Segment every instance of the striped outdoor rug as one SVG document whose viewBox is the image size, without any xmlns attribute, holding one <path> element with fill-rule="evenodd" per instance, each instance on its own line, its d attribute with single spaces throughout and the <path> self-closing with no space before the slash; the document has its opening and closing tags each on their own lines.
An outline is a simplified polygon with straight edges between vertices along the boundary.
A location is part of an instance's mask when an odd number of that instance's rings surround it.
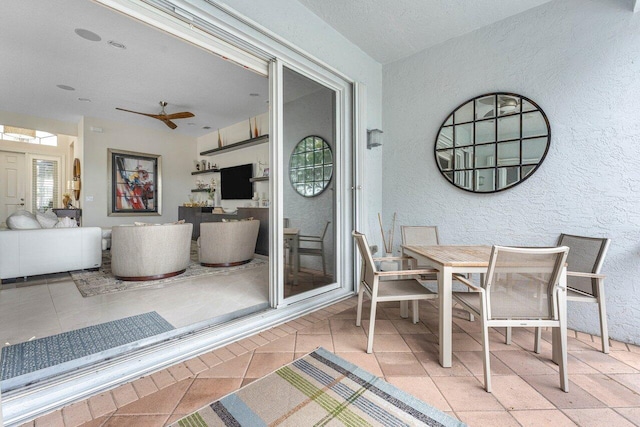
<svg viewBox="0 0 640 427">
<path fill-rule="evenodd" d="M 299 359 L 174 423 L 173 427 L 248 426 L 312 426 L 336 425 L 357 426 L 462 426 L 466 425 L 352 364 L 323 349 L 319 348 L 307 356 Z"/>
</svg>

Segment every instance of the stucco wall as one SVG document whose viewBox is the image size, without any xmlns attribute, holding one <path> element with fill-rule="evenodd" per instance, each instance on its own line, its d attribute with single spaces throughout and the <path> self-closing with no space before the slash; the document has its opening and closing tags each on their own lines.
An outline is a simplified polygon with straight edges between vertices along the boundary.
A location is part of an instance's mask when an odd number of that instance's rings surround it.
<svg viewBox="0 0 640 427">
<path fill-rule="evenodd" d="M 388 220 L 397 211 L 400 224 L 438 225 L 442 242 L 464 244 L 551 245 L 561 232 L 593 236 L 609 236 L 612 243 L 605 265 L 609 330 L 614 339 L 640 344 L 640 298 L 637 281 L 640 276 L 640 205 L 640 125 L 638 103 L 640 96 L 640 14 L 630 12 L 626 2 L 608 0 L 557 0 L 383 67 L 383 113 L 385 136 L 383 151 L 383 187 L 384 215 Z M 540 169 L 523 184 L 501 193 L 480 195 L 465 192 L 448 183 L 437 169 L 433 153 L 435 137 L 441 123 L 453 109 L 467 99 L 490 91 L 511 91 L 530 97 L 541 106 L 550 120 L 552 135 L 550 151 Z M 597 334 L 598 320 L 595 304 L 569 304 L 569 326 L 578 330 Z"/>
</svg>

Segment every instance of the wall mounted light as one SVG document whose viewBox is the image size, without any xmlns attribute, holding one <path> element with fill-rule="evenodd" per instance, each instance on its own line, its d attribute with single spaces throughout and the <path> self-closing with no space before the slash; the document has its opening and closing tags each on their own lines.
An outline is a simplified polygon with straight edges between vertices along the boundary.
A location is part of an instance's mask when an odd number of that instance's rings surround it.
<svg viewBox="0 0 640 427">
<path fill-rule="evenodd" d="M 370 129 L 372 130 L 367 130 L 367 149 L 369 149 L 382 145 L 382 137 L 383 131 L 379 129 Z"/>
</svg>

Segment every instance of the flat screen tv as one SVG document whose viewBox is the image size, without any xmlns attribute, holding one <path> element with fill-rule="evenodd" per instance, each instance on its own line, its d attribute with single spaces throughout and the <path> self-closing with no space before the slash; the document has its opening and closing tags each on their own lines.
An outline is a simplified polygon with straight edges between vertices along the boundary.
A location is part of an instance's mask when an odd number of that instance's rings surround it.
<svg viewBox="0 0 640 427">
<path fill-rule="evenodd" d="M 236 199 L 251 199 L 253 195 L 253 183 L 249 181 L 253 176 L 253 164 L 246 164 L 220 169 L 221 179 L 221 199 L 225 200 Z"/>
</svg>

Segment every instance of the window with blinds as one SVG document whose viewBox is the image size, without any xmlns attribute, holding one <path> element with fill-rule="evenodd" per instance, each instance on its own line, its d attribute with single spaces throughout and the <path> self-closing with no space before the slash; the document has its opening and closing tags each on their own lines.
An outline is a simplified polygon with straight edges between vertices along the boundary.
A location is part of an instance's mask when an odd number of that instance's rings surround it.
<svg viewBox="0 0 640 427">
<path fill-rule="evenodd" d="M 32 164 L 32 190 L 33 212 L 37 210 L 42 211 L 54 207 L 54 201 L 59 198 L 58 160 L 33 159 Z"/>
</svg>

